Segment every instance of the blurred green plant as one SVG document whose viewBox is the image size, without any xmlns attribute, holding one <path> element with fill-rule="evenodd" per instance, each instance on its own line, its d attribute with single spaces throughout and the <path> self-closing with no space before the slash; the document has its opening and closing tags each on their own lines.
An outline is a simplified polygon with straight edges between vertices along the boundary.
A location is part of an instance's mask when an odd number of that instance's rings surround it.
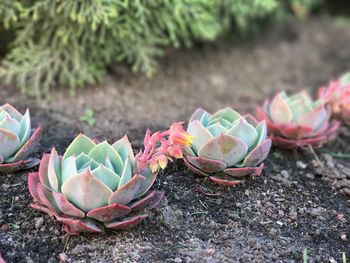
<svg viewBox="0 0 350 263">
<path fill-rule="evenodd" d="M 96 120 L 94 116 L 95 114 L 94 110 L 90 108 L 88 108 L 87 110 L 86 108 L 85 114 L 80 117 L 80 121 L 87 123 L 90 126 L 94 126 L 96 122 Z"/>
<path fill-rule="evenodd" d="M 309 11 L 315 1 L 307 0 L 220 0 L 216 1 L 206 0 L 67 0 L 39 0 L 35 1 L 25 0 L 0 0 L 0 38 L 10 32 L 14 33 L 9 43 L 4 43 L 7 47 L 6 57 L 1 63 L 0 74 L 6 82 L 15 84 L 24 93 L 39 97 L 48 96 L 51 88 L 57 86 L 70 89 L 74 93 L 77 87 L 95 84 L 99 82 L 105 73 L 107 65 L 114 61 L 125 62 L 131 65 L 133 71 L 143 73 L 150 77 L 155 73 L 157 66 L 156 58 L 162 55 L 166 47 L 189 47 L 196 41 L 213 41 L 234 29 L 238 35 L 258 27 L 261 20 L 293 12 L 298 15 L 304 15 Z"/>
</svg>

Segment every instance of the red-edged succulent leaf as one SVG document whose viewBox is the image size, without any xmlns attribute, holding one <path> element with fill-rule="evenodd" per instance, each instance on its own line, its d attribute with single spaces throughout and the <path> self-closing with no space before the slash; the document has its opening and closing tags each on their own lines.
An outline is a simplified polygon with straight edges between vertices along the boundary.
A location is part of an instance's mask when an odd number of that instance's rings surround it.
<svg viewBox="0 0 350 263">
<path fill-rule="evenodd" d="M 37 186 L 37 193 L 39 197 L 42 204 L 43 204 L 51 210 L 55 212 L 60 212 L 59 208 L 58 208 L 51 192 L 44 187 L 41 183 L 38 183 Z"/>
<path fill-rule="evenodd" d="M 49 216 L 53 216 L 57 213 L 56 212 L 51 210 L 41 203 L 37 202 L 38 203 L 31 203 L 30 206 L 31 207 L 38 210 L 43 212 L 49 215 Z"/>
<path fill-rule="evenodd" d="M 224 162 L 217 160 L 207 158 L 203 157 L 198 157 L 186 156 L 185 159 L 193 166 L 199 169 L 204 172 L 209 173 L 214 173 L 222 171 L 226 168 L 226 164 Z"/>
<path fill-rule="evenodd" d="M 20 121 L 22 117 L 22 114 L 14 107 L 12 105 L 8 103 L 5 104 L 0 107 L 0 109 L 1 109 L 7 112 L 10 116 L 18 121 Z"/>
<path fill-rule="evenodd" d="M 11 161 L 11 162 L 15 162 L 17 161 L 26 159 L 35 149 L 38 145 L 40 141 L 42 133 L 42 128 L 40 127 L 35 130 L 34 129 L 31 136 L 28 140 L 23 146 L 15 155 Z"/>
<path fill-rule="evenodd" d="M 109 204 L 118 203 L 122 205 L 126 205 L 130 203 L 138 194 L 142 189 L 146 179 L 144 176 L 137 174 L 134 177 L 126 183 L 115 191 L 110 197 L 109 200 Z"/>
<path fill-rule="evenodd" d="M 328 141 L 334 140 L 337 135 L 337 133 L 341 123 L 338 121 L 335 120 L 331 122 L 325 134 L 328 138 Z"/>
<path fill-rule="evenodd" d="M 15 171 L 17 171 L 29 169 L 34 167 L 38 165 L 39 163 L 41 161 L 35 158 L 31 158 L 33 159 L 29 159 L 20 161 L 13 163 L 4 163 L 0 164 L 0 176 L 2 172 L 3 173 L 17 172 Z"/>
<path fill-rule="evenodd" d="M 85 217 L 85 213 L 76 207 L 71 203 L 70 203 L 64 195 L 60 193 L 52 192 L 53 197 L 57 206 L 61 212 L 67 215 L 77 217 L 83 218 Z"/>
<path fill-rule="evenodd" d="M 31 195 L 36 202 L 40 202 L 41 200 L 38 194 L 37 190 L 37 186 L 40 182 L 39 173 L 29 173 L 28 178 L 28 188 Z"/>
<path fill-rule="evenodd" d="M 232 166 L 242 160 L 246 155 L 248 150 L 248 146 L 245 142 L 238 138 L 230 135 L 222 134 L 210 140 L 206 143 L 199 149 L 198 154 L 201 157 L 205 157 L 211 159 L 220 160 L 224 162 L 228 166 Z"/>
<path fill-rule="evenodd" d="M 120 230 L 123 229 L 127 229 L 131 228 L 135 226 L 149 216 L 145 214 L 143 215 L 139 215 L 131 217 L 124 218 L 124 220 L 120 221 L 114 221 L 106 223 L 105 224 L 106 227 L 108 228 Z"/>
<path fill-rule="evenodd" d="M 241 178 L 248 175 L 252 174 L 256 175 L 260 175 L 264 166 L 263 162 L 260 166 L 256 167 L 248 167 L 230 168 L 224 170 L 224 173 L 230 176 L 237 178 Z"/>
<path fill-rule="evenodd" d="M 204 176 L 206 176 L 204 177 L 209 176 L 209 174 L 204 172 L 205 171 L 202 171 L 196 167 L 194 166 L 187 160 L 188 156 L 183 158 L 185 164 L 189 169 L 191 171 L 198 175 Z"/>
<path fill-rule="evenodd" d="M 250 114 L 247 114 L 243 116 L 244 118 L 247 122 L 255 127 L 257 126 L 259 122 L 257 120 L 254 116 Z"/>
<path fill-rule="evenodd" d="M 270 105 L 270 111 L 269 111 L 271 118 L 272 121 L 278 123 L 290 123 L 293 117 L 293 114 L 288 104 L 284 98 L 283 97 L 283 93 L 280 93 L 276 94 L 272 101 Z"/>
<path fill-rule="evenodd" d="M 247 166 L 255 166 L 259 164 L 266 159 L 270 151 L 271 147 L 271 139 L 267 139 L 264 141 L 259 145 L 254 148 L 248 155 L 243 162 L 244 165 Z"/>
<path fill-rule="evenodd" d="M 159 172 L 154 172 L 154 173 L 149 169 L 147 169 L 140 174 L 146 178 L 146 179 L 141 189 L 137 195 L 134 197 L 137 198 L 141 197 L 146 193 L 147 193 L 154 183 L 157 177 L 158 173 Z"/>
<path fill-rule="evenodd" d="M 130 213 L 131 211 L 130 207 L 124 206 L 116 203 L 110 205 L 98 208 L 96 208 L 88 212 L 87 215 L 89 217 L 97 220 L 103 222 L 107 222 L 126 215 Z"/>
<path fill-rule="evenodd" d="M 295 139 L 302 138 L 308 135 L 313 132 L 313 129 L 309 127 L 298 126 L 298 125 L 292 123 L 288 125 L 284 125 L 280 126 L 280 130 L 279 134 L 280 134 L 287 138 L 291 139 Z"/>
<path fill-rule="evenodd" d="M 225 175 L 217 175 L 213 176 L 208 177 L 214 182 L 217 184 L 224 186 L 234 186 L 240 183 L 242 181 L 237 180 L 232 177 Z"/>
<path fill-rule="evenodd" d="M 1 252 L 0 255 L 0 263 L 6 263 L 2 256 Z"/>
<path fill-rule="evenodd" d="M 84 232 L 95 233 L 102 233 L 104 232 L 103 228 L 99 226 L 92 220 L 86 219 L 82 219 L 69 217 L 62 215 L 56 214 L 54 215 L 56 219 L 64 224 L 63 230 L 71 235 L 79 235 L 79 234 Z"/>
<path fill-rule="evenodd" d="M 48 167 L 50 156 L 50 154 L 45 154 L 47 153 L 43 154 L 42 158 L 40 162 L 39 169 L 39 175 L 40 181 L 45 187 L 50 189 L 51 188 L 50 183 L 48 177 Z"/>
<path fill-rule="evenodd" d="M 151 209 L 157 206 L 163 198 L 164 196 L 164 192 L 158 191 L 153 191 L 151 192 L 143 198 L 137 201 L 130 204 L 130 208 L 132 212 L 133 212 L 147 208 Z"/>
</svg>

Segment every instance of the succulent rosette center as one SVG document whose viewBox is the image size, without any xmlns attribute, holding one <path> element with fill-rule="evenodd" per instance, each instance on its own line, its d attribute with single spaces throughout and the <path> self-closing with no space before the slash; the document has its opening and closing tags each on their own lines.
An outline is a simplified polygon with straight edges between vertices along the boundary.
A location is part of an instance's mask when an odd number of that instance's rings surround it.
<svg viewBox="0 0 350 263">
<path fill-rule="evenodd" d="M 330 122 L 330 112 L 325 105 L 325 100 L 321 99 L 314 101 L 306 91 L 303 91 L 292 96 L 288 96 L 285 92 L 278 93 L 271 102 L 265 101 L 263 108 L 258 108 L 257 113 L 258 119 L 262 120 L 266 120 L 272 140 L 276 146 L 290 149 L 300 147 L 307 145 L 312 145 L 316 147 L 319 147 L 335 137 L 339 124 L 338 122 Z"/>
<path fill-rule="evenodd" d="M 267 158 L 271 145 L 271 140 L 267 138 L 267 128 L 265 120 L 259 123 L 250 115 L 243 116 L 230 108 L 226 108 L 217 112 L 212 115 L 200 108 L 195 111 L 189 121 L 187 132 L 193 136 L 193 141 L 190 146 L 185 147 L 185 155 L 184 160 L 186 165 L 193 171 L 201 175 L 207 176 L 215 182 L 224 185 L 234 185 L 239 183 L 242 177 L 251 174 L 260 175 L 264 166 L 262 162 Z"/>
<path fill-rule="evenodd" d="M 29 110 L 23 115 L 12 106 L 10 104 L 6 104 L 0 107 L 0 173 L 13 172 L 18 170 L 30 168 L 36 166 L 39 162 L 39 160 L 34 158 L 28 158 L 39 142 L 41 135 L 41 127 L 34 130 L 31 129 L 31 123 Z"/>
<path fill-rule="evenodd" d="M 126 136 L 111 145 L 106 141 L 100 143 L 96 143 L 84 135 L 80 133 L 67 149 L 63 156 L 59 156 L 54 147 L 50 153 L 43 156 L 38 173 L 30 173 L 28 181 L 30 192 L 35 202 L 32 206 L 55 216 L 57 220 L 64 223 L 64 230 L 71 234 L 77 234 L 81 232 L 103 232 L 102 224 L 107 228 L 119 229 L 135 225 L 145 218 L 148 214 L 140 214 L 139 211 L 155 207 L 163 197 L 163 193 L 156 191 L 148 191 L 155 181 L 157 173 L 146 168 L 141 171 L 136 171 L 136 164 L 131 145 Z"/>
</svg>

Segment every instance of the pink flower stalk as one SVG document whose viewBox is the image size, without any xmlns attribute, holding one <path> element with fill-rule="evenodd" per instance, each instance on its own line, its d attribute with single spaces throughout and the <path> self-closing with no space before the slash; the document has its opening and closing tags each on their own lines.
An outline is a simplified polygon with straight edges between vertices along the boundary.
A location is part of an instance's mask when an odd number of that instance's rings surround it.
<svg viewBox="0 0 350 263">
<path fill-rule="evenodd" d="M 350 125 L 350 73 L 342 76 L 339 80 L 330 82 L 329 87 L 323 87 L 319 88 L 318 93 L 319 97 L 327 101 L 329 107 L 330 107 L 333 117 L 340 120 L 347 125 Z"/>
<path fill-rule="evenodd" d="M 179 122 L 171 125 L 170 129 L 162 132 L 156 132 L 152 134 L 148 129 L 144 139 L 144 150 L 139 152 L 135 157 L 137 164 L 137 169 L 141 171 L 148 167 L 154 172 L 160 169 L 159 168 L 163 169 L 167 166 L 168 162 L 174 158 L 178 159 L 183 157 L 182 151 L 185 146 L 188 146 L 192 143 L 193 137 L 184 130 L 182 126 L 183 122 Z"/>
</svg>

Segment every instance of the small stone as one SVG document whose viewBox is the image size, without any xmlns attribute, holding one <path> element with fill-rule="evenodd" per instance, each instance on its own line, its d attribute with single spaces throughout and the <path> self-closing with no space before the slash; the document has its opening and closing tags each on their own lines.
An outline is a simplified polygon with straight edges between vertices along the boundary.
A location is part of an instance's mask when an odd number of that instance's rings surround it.
<svg viewBox="0 0 350 263">
<path fill-rule="evenodd" d="M 343 188 L 339 191 L 344 195 L 350 196 L 350 188 Z"/>
<path fill-rule="evenodd" d="M 1 227 L 1 231 L 3 232 L 7 232 L 9 230 L 9 226 L 7 224 L 3 224 Z"/>
<path fill-rule="evenodd" d="M 280 173 L 283 178 L 288 179 L 290 176 L 289 172 L 285 170 L 282 170 Z"/>
<path fill-rule="evenodd" d="M 334 161 L 332 156 L 328 154 L 323 154 L 322 156 L 325 161 L 328 168 L 334 168 L 335 166 Z"/>
<path fill-rule="evenodd" d="M 350 178 L 350 168 L 344 167 L 342 168 L 340 168 L 341 173 L 343 174 L 348 178 Z"/>
<path fill-rule="evenodd" d="M 307 173 L 306 172 L 305 177 L 309 179 L 314 179 L 315 177 L 315 175 L 311 173 Z"/>
<path fill-rule="evenodd" d="M 182 263 L 182 259 L 178 257 L 174 259 L 174 262 L 177 263 Z"/>
<path fill-rule="evenodd" d="M 301 169 L 306 169 L 308 165 L 305 163 L 301 161 L 297 161 L 296 164 L 297 167 Z"/>
<path fill-rule="evenodd" d="M 310 213 L 311 215 L 317 217 L 321 215 L 323 209 L 320 207 L 316 208 L 313 208 Z"/>
<path fill-rule="evenodd" d="M 38 218 L 35 218 L 35 227 L 36 229 L 40 229 L 43 225 L 44 221 L 44 218 L 42 217 Z"/>
<path fill-rule="evenodd" d="M 344 179 L 346 180 L 339 180 L 336 184 L 337 187 L 340 188 L 350 188 L 350 180 Z"/>
<path fill-rule="evenodd" d="M 205 250 L 205 255 L 207 256 L 211 256 L 215 253 L 215 249 L 211 248 L 209 248 Z"/>
<path fill-rule="evenodd" d="M 292 209 L 291 209 L 288 215 L 289 215 L 289 218 L 293 220 L 297 219 L 297 215 L 298 215 L 296 210 Z"/>
<path fill-rule="evenodd" d="M 285 198 L 275 198 L 274 201 L 277 202 L 284 202 L 285 200 Z"/>
<path fill-rule="evenodd" d="M 59 254 L 59 258 L 61 262 L 63 262 L 67 261 L 68 258 L 66 253 L 63 252 Z"/>
<path fill-rule="evenodd" d="M 343 241 L 347 240 L 347 238 L 346 234 L 342 234 L 341 237 L 341 238 Z"/>
</svg>

